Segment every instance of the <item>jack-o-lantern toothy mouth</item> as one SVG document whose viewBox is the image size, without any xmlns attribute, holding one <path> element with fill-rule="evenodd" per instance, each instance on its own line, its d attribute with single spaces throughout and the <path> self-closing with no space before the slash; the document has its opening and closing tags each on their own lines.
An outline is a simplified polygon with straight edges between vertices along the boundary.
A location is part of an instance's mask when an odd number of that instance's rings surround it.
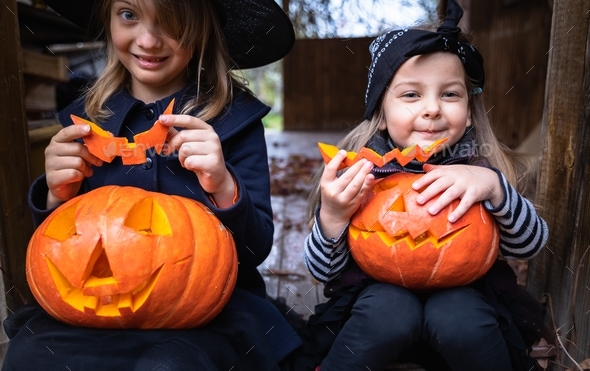
<svg viewBox="0 0 590 371">
<path fill-rule="evenodd" d="M 377 221 L 371 226 L 366 226 L 361 220 L 356 226 L 351 224 L 349 228 L 349 233 L 354 240 L 361 236 L 366 240 L 373 234 L 377 235 L 386 246 L 392 246 L 404 241 L 409 246 L 410 250 L 414 250 L 426 244 L 430 244 L 434 249 L 439 249 L 454 239 L 469 227 L 469 223 L 453 230 L 448 230 L 442 235 L 436 233 L 431 230 L 417 227 L 409 222 L 404 221 L 404 215 L 409 213 L 406 196 L 400 193 L 392 201 L 385 214 L 387 221 L 390 222 L 395 221 L 396 228 L 385 228 L 381 223 Z M 376 193 L 385 191 L 399 185 L 397 182 L 388 182 L 384 184 L 379 183 L 373 188 Z"/>
<path fill-rule="evenodd" d="M 153 289 L 157 281 L 162 268 L 161 266 L 145 281 L 129 292 L 123 293 L 117 293 L 117 283 L 114 277 L 100 277 L 90 276 L 84 283 L 83 288 L 77 288 L 72 285 L 59 270 L 51 260 L 46 256 L 45 260 L 55 284 L 58 292 L 62 300 L 81 312 L 90 313 L 100 316 L 107 316 L 112 317 L 130 314 L 138 310 L 146 301 Z"/>
<path fill-rule="evenodd" d="M 438 249 L 450 242 L 465 230 L 469 225 L 464 226 L 452 232 L 438 238 L 431 232 L 427 231 L 414 238 L 408 233 L 406 233 L 396 236 L 389 236 L 383 229 L 383 227 L 377 226 L 373 227 L 373 230 L 364 230 L 351 225 L 349 225 L 349 234 L 356 240 L 361 235 L 365 240 L 368 239 L 371 234 L 376 234 L 383 242 L 386 246 L 393 246 L 399 243 L 403 240 L 410 248 L 410 250 L 414 250 L 428 243 L 430 243 L 433 248 Z"/>
</svg>

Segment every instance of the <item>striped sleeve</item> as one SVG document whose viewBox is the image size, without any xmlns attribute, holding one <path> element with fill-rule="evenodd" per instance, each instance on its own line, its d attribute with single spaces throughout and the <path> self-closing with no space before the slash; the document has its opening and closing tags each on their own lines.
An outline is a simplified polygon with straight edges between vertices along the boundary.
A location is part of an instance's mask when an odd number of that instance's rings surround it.
<svg viewBox="0 0 590 371">
<path fill-rule="evenodd" d="M 508 259 L 530 259 L 537 255 L 546 244 L 548 237 L 548 229 L 544 220 L 538 216 L 534 207 L 531 202 L 518 193 L 518 191 L 509 184 L 503 174 L 497 170 L 492 168 L 498 174 L 504 193 L 504 199 L 498 207 L 494 208 L 492 204 L 488 200 L 484 202 L 484 208 L 494 216 L 499 225 L 500 231 L 500 249 L 504 257 Z"/>
<path fill-rule="evenodd" d="M 309 271 L 314 278 L 323 283 L 326 283 L 339 277 L 345 268 L 350 258 L 350 254 L 348 254 L 348 245 L 345 237 L 348 229 L 348 224 L 344 229 L 338 238 L 329 239 L 325 238 L 318 219 L 317 211 L 316 213 L 311 233 L 306 237 L 304 247 L 304 261 Z"/>
</svg>

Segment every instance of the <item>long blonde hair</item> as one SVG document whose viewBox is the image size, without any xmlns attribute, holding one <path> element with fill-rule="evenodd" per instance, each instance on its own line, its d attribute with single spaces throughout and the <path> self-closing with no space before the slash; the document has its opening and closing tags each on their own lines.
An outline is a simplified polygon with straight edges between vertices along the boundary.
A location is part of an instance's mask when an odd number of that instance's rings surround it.
<svg viewBox="0 0 590 371">
<path fill-rule="evenodd" d="M 231 61 L 223 40 L 223 32 L 215 10 L 211 0 L 190 1 L 151 0 L 154 6 L 157 22 L 168 36 L 178 41 L 180 48 L 193 50 L 193 57 L 187 67 L 187 76 L 195 85 L 197 93 L 182 109 L 182 113 L 189 113 L 199 106 L 202 107 L 196 117 L 206 120 L 216 117 L 231 100 L 234 87 L 245 89 L 245 85 L 231 72 Z M 99 122 L 113 115 L 104 104 L 120 88 L 129 85 L 130 74 L 119 60 L 114 52 L 110 33 L 111 9 L 114 0 L 104 0 L 100 14 L 107 42 L 107 62 L 104 71 L 87 93 L 85 97 L 86 112 L 92 121 Z"/>
<path fill-rule="evenodd" d="M 538 160 L 532 156 L 522 154 L 512 150 L 498 141 L 493 131 L 485 109 L 483 94 L 470 94 L 468 101 L 471 117 L 471 121 L 475 135 L 475 143 L 482 149 L 484 144 L 487 148 L 485 152 L 481 150 L 476 151 L 476 155 L 469 163 L 478 164 L 484 160 L 491 166 L 501 171 L 509 183 L 517 189 L 520 193 L 524 193 L 530 180 L 534 177 L 535 165 Z M 371 118 L 362 122 L 352 130 L 337 144 L 338 148 L 356 152 L 360 150 L 378 130 L 385 117 L 382 104 L 383 98 Z M 320 179 L 324 169 L 323 163 L 312 180 L 313 187 L 308 199 L 307 213 L 310 226 L 312 225 L 315 211 L 320 202 Z M 467 91 L 475 87 L 465 73 Z"/>
</svg>

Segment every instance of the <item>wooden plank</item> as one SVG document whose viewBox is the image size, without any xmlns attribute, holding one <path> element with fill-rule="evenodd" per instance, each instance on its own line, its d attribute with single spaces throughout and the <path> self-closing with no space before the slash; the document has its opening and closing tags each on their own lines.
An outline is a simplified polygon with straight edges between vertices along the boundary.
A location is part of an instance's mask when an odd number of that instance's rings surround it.
<svg viewBox="0 0 590 371">
<path fill-rule="evenodd" d="M 30 164 L 30 175 L 31 179 L 35 179 L 42 175 L 45 171 L 45 150 L 51 139 L 62 127 L 59 123 L 55 124 L 57 120 L 44 120 L 42 121 L 55 123 L 53 125 L 43 126 L 29 130 L 29 136 L 30 150 L 29 154 Z"/>
<path fill-rule="evenodd" d="M 46 124 L 33 129 L 28 130 L 29 136 L 29 141 L 31 144 L 39 142 L 44 142 L 51 139 L 62 127 L 55 119 L 51 119 L 47 120 L 39 120 Z"/>
<path fill-rule="evenodd" d="M 33 230 L 32 220 L 27 203 L 27 193 L 30 182 L 29 172 L 24 169 L 29 169 L 28 132 L 24 111 L 22 75 L 18 58 L 20 50 L 15 0 L 0 0 L 0 43 L 3 49 L 0 55 L 0 90 L 4 93 L 0 103 L 0 174 L 0 263 L 3 270 L 1 288 L 6 295 L 0 295 L 0 315 L 2 320 L 19 306 L 23 304 L 23 300 L 31 300 L 31 296 L 26 282 L 25 265 L 25 255 L 28 242 Z M 5 350 L 6 337 L 2 331 L 0 342 Z M 3 360 L 4 351 L 0 355 Z"/>
<path fill-rule="evenodd" d="M 590 341 L 590 283 L 590 271 L 588 267 L 590 255 L 586 253 L 590 244 L 590 160 L 588 154 L 590 139 L 590 21 L 589 16 L 590 0 L 572 0 L 566 2 L 554 1 L 549 64 L 542 133 L 543 143 L 543 157 L 537 192 L 537 201 L 541 208 L 540 212 L 550 229 L 549 245 L 540 255 L 531 261 L 528 283 L 529 290 L 540 298 L 546 293 L 551 299 L 555 323 L 567 351 L 578 363 L 587 357 Z M 571 360 L 562 351 L 556 362 L 573 369 Z"/>
<path fill-rule="evenodd" d="M 468 14 L 469 29 L 474 35 L 473 42 L 483 56 L 486 73 L 486 81 L 484 92 L 488 114 L 492 121 L 494 132 L 501 142 L 512 148 L 516 148 L 542 120 L 550 34 L 551 28 L 551 8 L 546 1 L 526 0 L 511 4 L 504 4 L 502 0 L 480 1 L 464 1 L 471 3 Z"/>
<path fill-rule="evenodd" d="M 291 195 L 286 197 L 283 228 L 284 239 L 283 242 L 283 257 L 281 261 L 281 271 L 289 274 L 285 274 L 281 277 L 279 289 L 279 295 L 286 298 L 287 305 L 304 318 L 308 318 L 312 313 L 319 300 L 318 293 L 323 290 L 323 286 L 313 278 L 307 269 L 303 261 L 303 250 L 304 242 L 308 232 L 305 210 L 307 205 L 307 200 L 305 196 L 299 195 Z"/>
<path fill-rule="evenodd" d="M 370 56 L 368 48 L 372 38 L 358 38 L 354 39 L 298 39 L 293 49 L 283 61 L 284 97 L 284 130 L 310 130 L 321 131 L 342 130 L 350 128 L 362 120 L 365 108 L 364 100 Z"/>
<path fill-rule="evenodd" d="M 23 73 L 29 75 L 37 77 L 42 77 L 56 81 L 68 81 L 67 58 L 63 57 L 47 55 L 31 50 L 24 49 L 22 50 L 23 60 Z"/>
<path fill-rule="evenodd" d="M 265 260 L 258 268 L 265 281 L 267 295 L 275 299 L 279 296 L 280 275 L 280 264 L 283 253 L 283 240 L 284 234 L 282 233 L 284 201 L 284 197 L 278 196 L 272 196 L 271 200 L 273 212 L 274 232 L 273 246 L 269 255 Z"/>
<path fill-rule="evenodd" d="M 56 89 L 55 84 L 44 81 L 37 81 L 29 78 L 25 83 L 25 106 L 28 111 L 42 111 L 55 112 L 56 108 Z"/>
</svg>

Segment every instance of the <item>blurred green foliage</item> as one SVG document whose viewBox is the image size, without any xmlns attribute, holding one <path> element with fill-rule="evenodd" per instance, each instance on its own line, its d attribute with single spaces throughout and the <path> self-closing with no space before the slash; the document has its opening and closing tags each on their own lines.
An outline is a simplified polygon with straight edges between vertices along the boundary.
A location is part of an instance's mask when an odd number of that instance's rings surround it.
<svg viewBox="0 0 590 371">
<path fill-rule="evenodd" d="M 260 101 L 271 107 L 271 112 L 262 120 L 266 128 L 283 129 L 283 93 L 282 62 L 280 61 L 269 65 L 254 69 L 242 70 L 241 73 L 248 83 L 248 87 Z"/>
</svg>

